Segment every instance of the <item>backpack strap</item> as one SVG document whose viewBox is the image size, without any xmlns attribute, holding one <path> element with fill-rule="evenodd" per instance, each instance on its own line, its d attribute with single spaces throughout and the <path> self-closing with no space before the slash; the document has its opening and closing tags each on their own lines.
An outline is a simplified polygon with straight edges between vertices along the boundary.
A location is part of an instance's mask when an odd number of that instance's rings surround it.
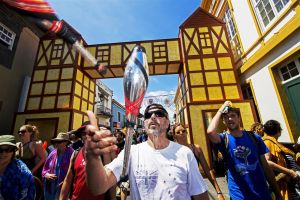
<svg viewBox="0 0 300 200">
<path fill-rule="evenodd" d="M 228 154 L 229 150 L 228 148 L 229 144 L 229 137 L 227 131 L 225 131 L 222 133 L 220 134 L 224 136 L 224 145 L 226 154 Z"/>
<path fill-rule="evenodd" d="M 81 148 L 80 148 L 76 150 L 75 149 L 72 160 L 71 161 L 71 170 L 73 174 L 74 175 L 75 175 L 75 171 L 74 167 L 75 161 Z"/>
</svg>

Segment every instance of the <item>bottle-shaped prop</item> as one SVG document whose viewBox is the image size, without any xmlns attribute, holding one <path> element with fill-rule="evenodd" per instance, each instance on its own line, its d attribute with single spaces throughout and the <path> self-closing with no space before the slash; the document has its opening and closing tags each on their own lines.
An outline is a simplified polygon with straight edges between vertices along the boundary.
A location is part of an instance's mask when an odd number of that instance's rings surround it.
<svg viewBox="0 0 300 200">
<path fill-rule="evenodd" d="M 231 101 L 230 100 L 228 106 L 225 107 L 222 111 L 223 115 L 224 114 L 228 113 L 229 109 L 233 107 L 233 105 Z"/>
<path fill-rule="evenodd" d="M 133 136 L 134 132 L 134 127 L 139 114 L 140 107 L 143 101 L 148 85 L 148 78 L 149 72 L 146 54 L 145 48 L 141 46 L 135 46 L 126 66 L 124 74 L 123 84 L 124 86 L 125 105 L 127 126 L 126 140 L 124 150 L 124 157 L 123 168 L 120 181 L 126 180 L 126 176 L 128 167 L 128 161 L 130 154 L 130 150 Z"/>
</svg>

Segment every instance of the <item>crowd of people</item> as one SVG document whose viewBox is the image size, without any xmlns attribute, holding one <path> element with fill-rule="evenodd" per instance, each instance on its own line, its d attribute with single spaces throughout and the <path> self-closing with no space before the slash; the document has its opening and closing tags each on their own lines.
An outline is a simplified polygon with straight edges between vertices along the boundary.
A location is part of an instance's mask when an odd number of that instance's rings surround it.
<svg viewBox="0 0 300 200">
<path fill-rule="evenodd" d="M 126 130 L 117 130 L 113 134 L 107 129 L 103 127 L 98 127 L 96 118 L 92 112 L 88 112 L 89 120 L 76 130 L 65 133 L 58 133 L 56 137 L 52 138 L 50 147 L 38 140 L 39 134 L 37 127 L 30 125 L 22 125 L 18 131 L 19 143 L 13 135 L 0 135 L 0 199 L 43 199 L 47 200 L 112 199 L 120 199 L 125 200 L 128 194 L 133 199 L 209 199 L 208 188 L 203 179 L 202 174 L 207 178 L 215 189 L 216 196 L 220 200 L 226 199 L 216 178 L 215 170 L 209 166 L 201 147 L 196 144 L 189 144 L 187 131 L 185 126 L 181 124 L 170 125 L 168 113 L 161 104 L 151 104 L 144 110 L 144 132 L 134 135 L 127 172 L 128 180 L 119 181 L 123 167 Z M 225 163 L 227 181 L 230 198 L 234 200 L 241 199 L 283 199 L 287 200 L 300 199 L 300 155 L 278 142 L 282 129 L 279 122 L 275 120 L 270 120 L 263 124 L 254 123 L 248 132 L 241 127 L 241 118 L 239 109 L 232 107 L 227 100 L 218 111 L 208 126 L 207 133 L 208 137 L 222 156 Z M 218 134 L 217 129 L 222 120 L 228 130 Z M 294 149 L 300 149 L 300 138 Z"/>
</svg>

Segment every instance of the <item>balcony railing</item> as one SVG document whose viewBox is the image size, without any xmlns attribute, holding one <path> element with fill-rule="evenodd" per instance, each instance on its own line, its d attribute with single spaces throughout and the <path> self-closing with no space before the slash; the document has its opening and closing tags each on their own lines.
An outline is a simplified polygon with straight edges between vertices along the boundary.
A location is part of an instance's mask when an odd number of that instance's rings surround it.
<svg viewBox="0 0 300 200">
<path fill-rule="evenodd" d="M 97 107 L 97 115 L 105 115 L 111 117 L 112 116 L 111 111 L 111 109 L 106 107 L 107 106 L 99 105 Z"/>
</svg>

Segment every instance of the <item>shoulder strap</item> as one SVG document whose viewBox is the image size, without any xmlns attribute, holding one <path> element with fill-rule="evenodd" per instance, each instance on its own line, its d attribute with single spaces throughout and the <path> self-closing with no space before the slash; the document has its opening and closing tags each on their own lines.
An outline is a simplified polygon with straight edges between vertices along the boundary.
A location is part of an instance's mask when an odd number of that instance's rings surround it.
<svg viewBox="0 0 300 200">
<path fill-rule="evenodd" d="M 225 130 L 223 133 L 221 133 L 224 137 L 224 144 L 226 153 L 227 153 L 229 149 L 228 150 L 229 143 L 229 139 L 228 134 Z"/>
<path fill-rule="evenodd" d="M 76 150 L 75 149 L 72 160 L 71 161 L 71 170 L 73 174 L 74 175 L 75 175 L 75 171 L 74 167 L 75 161 L 81 148 L 80 148 Z"/>
</svg>

